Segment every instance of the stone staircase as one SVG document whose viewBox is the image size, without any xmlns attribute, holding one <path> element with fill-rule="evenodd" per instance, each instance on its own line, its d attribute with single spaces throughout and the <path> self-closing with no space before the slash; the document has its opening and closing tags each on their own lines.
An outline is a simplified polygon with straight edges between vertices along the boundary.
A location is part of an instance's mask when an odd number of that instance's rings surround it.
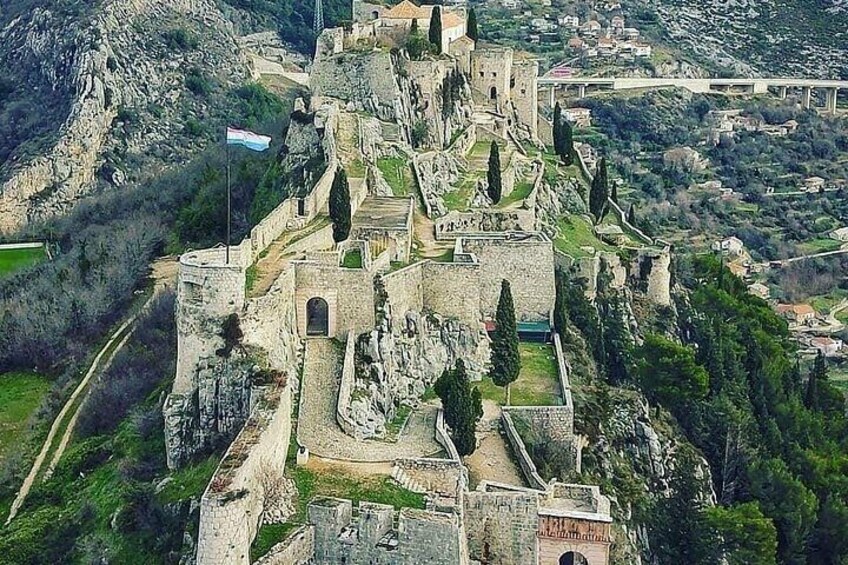
<svg viewBox="0 0 848 565">
<path fill-rule="evenodd" d="M 418 493 L 428 493 L 429 489 L 409 476 L 407 472 L 398 466 L 396 465 L 392 467 L 391 476 L 398 484 L 410 491 Z"/>
</svg>

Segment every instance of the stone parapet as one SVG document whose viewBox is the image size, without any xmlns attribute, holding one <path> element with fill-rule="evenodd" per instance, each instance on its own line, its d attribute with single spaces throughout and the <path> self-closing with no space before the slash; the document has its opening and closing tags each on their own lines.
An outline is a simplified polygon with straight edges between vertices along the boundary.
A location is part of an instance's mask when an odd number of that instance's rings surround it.
<svg viewBox="0 0 848 565">
<path fill-rule="evenodd" d="M 355 379 L 355 338 L 353 332 L 348 332 L 346 342 L 336 410 L 336 421 L 345 433 L 358 439 L 362 439 L 361 434 L 350 416 L 351 396 L 353 391 Z"/>
<path fill-rule="evenodd" d="M 528 483 L 534 488 L 541 490 L 547 489 L 548 485 L 538 472 L 536 467 L 529 454 L 524 443 L 516 429 L 509 410 L 504 408 L 501 415 L 501 420 L 508 440 L 512 449 L 518 460 L 521 469 Z"/>
<path fill-rule="evenodd" d="M 298 528 L 291 532 L 285 540 L 273 546 L 267 554 L 254 563 L 254 565 L 306 565 L 312 562 L 315 544 L 314 534 L 314 527 L 310 525 L 306 525 Z"/>
</svg>

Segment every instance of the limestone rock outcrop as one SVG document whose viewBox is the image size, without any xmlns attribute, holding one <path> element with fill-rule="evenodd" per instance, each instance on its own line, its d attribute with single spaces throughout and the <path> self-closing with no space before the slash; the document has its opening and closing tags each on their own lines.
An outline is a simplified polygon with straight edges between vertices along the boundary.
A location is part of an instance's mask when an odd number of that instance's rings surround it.
<svg viewBox="0 0 848 565">
<path fill-rule="evenodd" d="M 356 378 L 351 396 L 350 415 L 363 438 L 384 436 L 386 423 L 392 420 L 400 404 L 416 405 L 428 386 L 432 385 L 445 369 L 459 359 L 465 361 L 470 379 L 475 380 L 482 376 L 488 357 L 488 341 L 480 330 L 434 314 L 408 311 L 397 320 L 388 314 L 373 331 L 359 335 L 357 339 L 355 356 Z"/>
<path fill-rule="evenodd" d="M 181 135 L 186 115 L 204 118 L 219 110 L 207 100 L 188 95 L 185 76 L 193 69 L 233 84 L 245 81 L 247 65 L 237 47 L 231 26 L 212 0 L 111 0 L 86 9 L 75 19 L 60 11 L 39 7 L 11 22 L 0 34 L 0 67 L 13 69 L 17 76 L 66 103 L 56 105 L 55 130 L 48 148 L 38 154 L 15 152 L 0 168 L 0 231 L 10 232 L 32 221 L 65 212 L 79 199 L 95 190 L 99 182 L 118 185 L 127 177 L 135 177 L 148 167 L 124 170 L 123 156 L 132 155 L 134 162 L 147 157 L 162 163 L 178 161 L 183 152 L 200 141 Z M 163 37 L 168 30 L 182 30 L 198 40 L 197 49 L 173 49 Z"/>
</svg>

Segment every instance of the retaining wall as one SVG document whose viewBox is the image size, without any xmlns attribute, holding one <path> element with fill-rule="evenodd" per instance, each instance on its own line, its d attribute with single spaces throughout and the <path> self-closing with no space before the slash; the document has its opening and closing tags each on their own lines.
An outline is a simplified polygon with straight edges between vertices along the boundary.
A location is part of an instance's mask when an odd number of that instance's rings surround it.
<svg viewBox="0 0 848 565">
<path fill-rule="evenodd" d="M 521 469 L 530 486 L 539 490 L 547 490 L 548 485 L 540 475 L 528 452 L 524 443 L 516 429 L 508 408 L 504 407 L 502 413 L 501 420 L 509 442 L 511 447 L 518 460 Z"/>
<path fill-rule="evenodd" d="M 344 432 L 350 436 L 361 439 L 356 426 L 350 417 L 349 411 L 355 378 L 354 356 L 355 352 L 355 334 L 352 332 L 348 332 L 341 375 L 339 392 L 336 410 L 336 420 Z"/>
<path fill-rule="evenodd" d="M 267 554 L 254 563 L 254 565 L 306 565 L 311 562 L 314 552 L 314 527 L 310 525 L 306 525 L 300 527 L 295 530 L 283 541 L 273 546 Z"/>
<path fill-rule="evenodd" d="M 223 563 L 238 565 L 250 564 L 249 550 L 261 520 L 264 504 L 264 495 L 259 473 L 261 466 L 268 465 L 283 473 L 291 430 L 291 387 L 286 384 L 269 386 L 262 400 L 258 402 L 246 424 L 228 449 L 201 499 L 196 561 L 197 565 L 217 565 Z"/>
</svg>

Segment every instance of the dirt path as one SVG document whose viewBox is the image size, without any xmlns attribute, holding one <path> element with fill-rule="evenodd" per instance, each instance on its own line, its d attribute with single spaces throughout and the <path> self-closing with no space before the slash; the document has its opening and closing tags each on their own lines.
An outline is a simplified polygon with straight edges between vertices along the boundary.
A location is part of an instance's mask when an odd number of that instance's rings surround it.
<svg viewBox="0 0 848 565">
<path fill-rule="evenodd" d="M 154 283 L 154 291 L 142 307 L 119 326 L 94 358 L 88 370 L 54 420 L 42 447 L 27 476 L 21 486 L 13 502 L 5 524 L 8 525 L 16 515 L 29 493 L 35 481 L 41 473 L 58 433 L 65 427 L 60 440 L 41 479 L 46 481 L 51 475 L 68 445 L 72 436 L 84 402 L 83 393 L 87 394 L 89 385 L 95 374 L 99 374 L 109 366 L 117 352 L 125 345 L 132 333 L 134 324 L 139 314 L 145 310 L 162 289 L 175 285 L 178 268 L 177 257 L 162 257 L 153 262 L 151 278 Z"/>
<path fill-rule="evenodd" d="M 503 483 L 518 486 L 527 486 L 520 471 L 511 455 L 509 447 L 505 439 L 501 434 L 499 422 L 502 408 L 490 400 L 484 400 L 484 414 L 478 426 L 478 447 L 472 455 L 464 458 L 464 462 L 469 468 L 471 476 L 472 488 L 484 480 Z"/>
</svg>

